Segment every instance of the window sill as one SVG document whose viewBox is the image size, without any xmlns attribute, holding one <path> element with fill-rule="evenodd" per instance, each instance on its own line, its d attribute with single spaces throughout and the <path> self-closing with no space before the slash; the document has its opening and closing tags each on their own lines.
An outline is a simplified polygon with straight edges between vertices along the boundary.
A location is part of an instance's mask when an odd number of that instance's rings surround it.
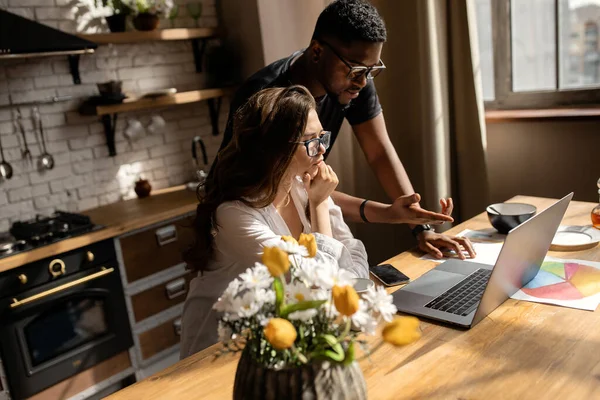
<svg viewBox="0 0 600 400">
<path fill-rule="evenodd" d="M 493 123 L 513 121 L 535 120 L 554 119 L 591 119 L 600 117 L 600 106 L 595 106 L 591 107 L 567 108 L 540 109 L 502 110 L 485 110 L 485 118 L 487 123 Z"/>
</svg>

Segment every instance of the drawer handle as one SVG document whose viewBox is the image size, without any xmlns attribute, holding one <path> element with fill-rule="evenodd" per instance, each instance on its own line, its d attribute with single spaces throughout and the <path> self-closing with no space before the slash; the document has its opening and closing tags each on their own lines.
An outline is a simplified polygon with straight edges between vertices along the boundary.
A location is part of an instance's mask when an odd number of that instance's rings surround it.
<svg viewBox="0 0 600 400">
<path fill-rule="evenodd" d="M 175 298 L 186 294 L 187 290 L 186 285 L 186 281 L 184 277 L 182 277 L 177 279 L 166 284 L 165 288 L 166 290 L 167 299 L 171 300 Z"/>
<path fill-rule="evenodd" d="M 177 241 L 177 230 L 175 225 L 170 225 L 156 230 L 155 234 L 157 239 L 158 245 L 161 246 Z"/>
<path fill-rule="evenodd" d="M 181 332 L 182 320 L 183 319 L 179 318 L 173 322 L 173 326 L 175 331 L 175 333 L 177 336 L 181 336 Z"/>
</svg>

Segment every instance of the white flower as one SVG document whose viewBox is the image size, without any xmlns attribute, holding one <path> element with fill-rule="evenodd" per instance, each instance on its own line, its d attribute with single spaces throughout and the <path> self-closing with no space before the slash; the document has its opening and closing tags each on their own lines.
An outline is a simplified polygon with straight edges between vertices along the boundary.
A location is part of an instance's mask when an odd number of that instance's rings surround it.
<svg viewBox="0 0 600 400">
<path fill-rule="evenodd" d="M 289 255 L 298 254 L 304 257 L 308 257 L 308 252 L 306 248 L 305 247 L 298 244 L 299 243 L 287 242 L 283 240 L 282 240 L 275 244 L 275 246 L 288 253 Z M 294 260 L 293 257 L 292 260 Z"/>
<path fill-rule="evenodd" d="M 317 315 L 318 311 L 315 309 L 307 309 L 309 310 L 297 311 L 293 312 L 288 315 L 289 320 L 299 320 L 305 322 Z"/>
<path fill-rule="evenodd" d="M 320 309 L 323 310 L 326 316 L 333 319 L 337 317 L 339 313 L 334 305 L 332 304 L 331 299 L 332 298 L 331 291 L 324 289 L 316 289 L 312 290 L 313 300 L 326 300 L 326 302 L 322 305 Z"/>
<path fill-rule="evenodd" d="M 313 296 L 311 290 L 306 285 L 301 282 L 294 282 L 286 287 L 286 291 L 285 295 L 286 299 L 286 302 L 293 303 L 299 303 L 297 302 L 312 300 Z"/>
<path fill-rule="evenodd" d="M 254 294 L 255 296 L 255 301 L 260 309 L 262 307 L 266 304 L 274 304 L 275 302 L 275 293 L 273 290 L 267 289 L 257 289 Z"/>
<path fill-rule="evenodd" d="M 302 258 L 296 268 L 292 268 L 292 272 L 295 277 L 303 282 L 308 286 L 311 287 L 317 284 L 317 269 L 319 268 L 319 264 L 312 258 Z"/>
<path fill-rule="evenodd" d="M 266 288 L 270 286 L 273 282 L 273 278 L 269 272 L 266 266 L 256 262 L 255 267 L 247 269 L 244 273 L 240 274 L 241 284 L 244 289 L 253 289 Z"/>
<path fill-rule="evenodd" d="M 236 313 L 238 318 L 247 318 L 252 316 L 258 312 L 261 306 L 256 300 L 256 291 L 249 290 L 240 297 L 235 298 L 232 303 L 232 307 L 234 315 L 230 316 L 234 318 Z M 233 318 L 229 319 L 234 320 Z"/>
<path fill-rule="evenodd" d="M 351 316 L 351 321 L 353 326 L 359 329 L 363 332 L 371 335 L 375 334 L 375 331 L 377 327 L 377 321 L 369 312 L 369 306 L 366 302 L 361 299 L 359 302 L 359 310 Z"/>
<path fill-rule="evenodd" d="M 367 292 L 363 296 L 364 300 L 368 303 L 369 308 L 370 308 L 382 317 L 385 321 L 391 322 L 393 318 L 397 311 L 396 307 L 393 303 L 393 297 L 387 293 L 384 287 L 379 286 L 375 288 L 369 288 Z"/>
<path fill-rule="evenodd" d="M 318 286 L 328 289 L 330 289 L 334 286 L 352 286 L 352 282 L 354 277 L 353 274 L 348 271 L 338 267 L 337 265 L 329 263 L 323 263 L 316 269 L 317 281 Z"/>
<path fill-rule="evenodd" d="M 234 311 L 232 307 L 234 299 L 240 291 L 241 283 L 238 279 L 235 279 L 229 283 L 227 288 L 219 298 L 217 302 L 213 305 L 213 309 L 219 312 L 230 312 Z"/>
<path fill-rule="evenodd" d="M 263 314 L 260 314 L 256 316 L 258 322 L 262 327 L 266 326 L 272 317 L 273 316 L 267 316 Z"/>
</svg>

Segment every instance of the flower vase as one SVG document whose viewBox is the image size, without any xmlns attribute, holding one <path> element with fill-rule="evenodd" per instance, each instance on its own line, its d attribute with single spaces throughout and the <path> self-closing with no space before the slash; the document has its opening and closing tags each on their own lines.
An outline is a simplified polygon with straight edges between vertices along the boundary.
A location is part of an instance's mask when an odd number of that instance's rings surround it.
<svg viewBox="0 0 600 400">
<path fill-rule="evenodd" d="M 114 14 L 110 16 L 106 16 L 105 19 L 109 28 L 110 32 L 125 32 L 126 28 L 126 19 L 127 15 L 123 13 L 118 14 Z"/>
<path fill-rule="evenodd" d="M 260 399 L 272 398 L 277 399 L 313 399 L 318 400 L 341 399 L 349 399 L 360 400 L 367 399 L 367 392 L 364 378 L 358 363 L 354 362 L 347 366 L 331 362 L 316 362 L 297 367 L 284 368 L 279 370 L 268 368 L 254 361 L 248 351 L 243 351 L 237 367 L 233 392 L 233 400 Z"/>
<path fill-rule="evenodd" d="M 136 30 L 143 31 L 150 31 L 155 30 L 159 26 L 160 20 L 158 16 L 154 14 L 146 13 L 138 13 L 133 19 L 133 24 Z"/>
</svg>

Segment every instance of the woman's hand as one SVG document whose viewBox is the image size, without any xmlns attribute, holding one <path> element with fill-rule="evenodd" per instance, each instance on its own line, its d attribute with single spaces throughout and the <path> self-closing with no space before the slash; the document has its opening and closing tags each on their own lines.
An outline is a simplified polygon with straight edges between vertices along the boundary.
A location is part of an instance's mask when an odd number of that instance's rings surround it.
<svg viewBox="0 0 600 400">
<path fill-rule="evenodd" d="M 308 195 L 309 201 L 313 206 L 317 206 L 327 200 L 328 197 L 333 193 L 339 182 L 337 175 L 330 166 L 329 166 L 323 161 L 317 166 L 319 167 L 316 175 L 312 177 L 306 172 L 303 177 L 303 182 Z"/>
</svg>

